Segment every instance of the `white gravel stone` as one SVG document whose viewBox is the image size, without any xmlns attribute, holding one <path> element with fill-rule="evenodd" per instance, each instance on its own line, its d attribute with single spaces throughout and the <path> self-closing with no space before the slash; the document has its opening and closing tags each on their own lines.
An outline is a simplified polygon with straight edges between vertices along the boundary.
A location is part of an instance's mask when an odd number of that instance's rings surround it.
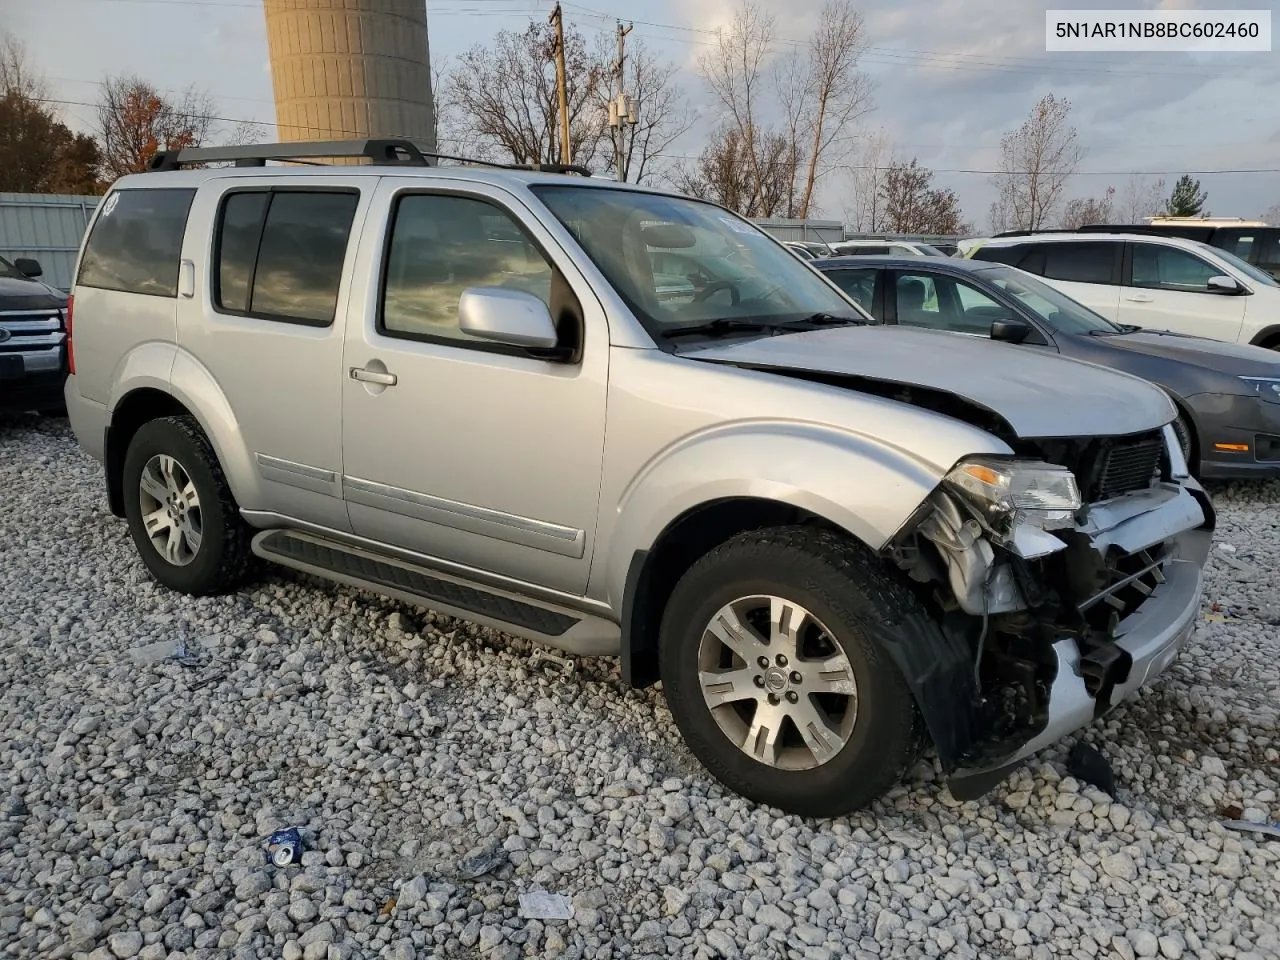
<svg viewBox="0 0 1280 960">
<path fill-rule="evenodd" d="M 1047 748 L 984 797 L 961 805 L 950 798 L 932 755 L 871 810 L 825 822 L 783 816 L 726 792 L 689 756 L 656 689 L 621 693 L 615 663 L 583 659 L 568 680 L 529 666 L 527 641 L 277 569 L 232 596 L 191 598 L 162 589 L 144 572 L 124 524 L 106 511 L 100 467 L 78 449 L 62 421 L 0 415 L 0 670 L 0 691 L 0 955 L 68 960 L 205 960 L 472 957 L 670 957 L 929 958 L 1038 960 L 1147 957 L 1269 960 L 1280 955 L 1280 849 L 1261 837 L 1222 828 L 1229 807 L 1254 820 L 1280 818 L 1280 637 L 1271 571 L 1280 568 L 1280 482 L 1212 485 L 1221 539 L 1238 548 L 1210 559 L 1202 621 L 1165 677 L 1084 732 L 1112 763 L 1119 791 L 1115 800 L 1066 774 L 1070 741 Z M 303 868 L 265 865 L 262 838 L 281 827 L 299 826 L 308 845 Z M 572 900 L 571 921 L 521 918 L 519 894 L 538 889 Z M 173 641 L 184 622 L 199 661 L 136 663 L 131 651 Z M 480 879 L 460 880 L 459 866 L 475 849 L 497 846 L 507 859 Z"/>
</svg>

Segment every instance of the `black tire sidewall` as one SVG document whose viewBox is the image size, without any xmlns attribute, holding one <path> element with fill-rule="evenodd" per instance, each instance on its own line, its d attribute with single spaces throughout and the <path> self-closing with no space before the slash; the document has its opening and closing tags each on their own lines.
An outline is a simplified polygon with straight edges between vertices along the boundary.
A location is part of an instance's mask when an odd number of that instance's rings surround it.
<svg viewBox="0 0 1280 960">
<path fill-rule="evenodd" d="M 126 453 L 122 474 L 124 504 L 130 532 L 141 558 L 154 577 L 164 585 L 181 592 L 199 594 L 215 588 L 220 581 L 227 541 L 228 518 L 224 511 L 225 496 L 208 463 L 208 454 L 181 426 L 170 420 L 156 420 L 143 425 L 134 436 Z M 171 455 L 194 482 L 199 497 L 201 517 L 201 544 L 193 561 L 185 566 L 174 566 L 161 556 L 144 532 L 139 499 L 139 483 L 142 470 L 150 459 L 157 454 Z"/>
<path fill-rule="evenodd" d="M 735 550 L 732 546 L 708 565 L 696 565 L 677 587 L 664 614 L 660 643 L 661 675 L 668 704 L 690 749 L 719 780 L 746 796 L 786 809 L 820 817 L 862 806 L 900 776 L 913 747 L 912 700 L 896 667 L 870 634 L 867 625 L 880 617 L 860 615 L 860 608 L 871 601 L 846 576 L 817 557 L 787 550 L 770 558 L 755 550 Z M 706 705 L 698 681 L 698 650 L 704 628 L 723 605 L 739 598 L 756 594 L 781 596 L 806 608 L 827 627 L 853 668 L 858 691 L 858 715 L 849 740 L 837 756 L 818 767 L 803 771 L 779 770 L 752 759 L 725 736 Z"/>
</svg>

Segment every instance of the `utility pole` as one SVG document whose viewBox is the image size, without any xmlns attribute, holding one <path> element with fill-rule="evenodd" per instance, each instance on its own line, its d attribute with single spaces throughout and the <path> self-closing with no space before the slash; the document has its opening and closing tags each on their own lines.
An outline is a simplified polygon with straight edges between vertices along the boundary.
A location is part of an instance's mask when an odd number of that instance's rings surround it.
<svg viewBox="0 0 1280 960">
<path fill-rule="evenodd" d="M 619 20 L 617 27 L 618 53 L 615 68 L 617 96 L 610 102 L 608 109 L 608 122 L 612 132 L 616 159 L 616 177 L 618 182 L 624 182 L 626 178 L 626 127 L 630 125 L 634 126 L 638 119 L 636 102 L 625 93 L 625 37 L 633 30 L 633 25 L 629 24 L 624 28 Z"/>
<path fill-rule="evenodd" d="M 548 21 L 556 26 L 556 42 L 555 46 L 561 134 L 561 162 L 566 165 L 571 163 L 569 124 L 567 97 L 563 18 L 560 4 L 558 1 Z"/>
</svg>

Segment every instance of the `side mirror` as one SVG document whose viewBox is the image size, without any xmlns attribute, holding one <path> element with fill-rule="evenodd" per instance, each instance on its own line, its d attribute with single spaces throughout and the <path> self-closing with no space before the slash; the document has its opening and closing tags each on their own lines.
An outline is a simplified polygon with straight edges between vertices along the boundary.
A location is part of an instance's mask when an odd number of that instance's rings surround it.
<svg viewBox="0 0 1280 960">
<path fill-rule="evenodd" d="M 550 350 L 559 346 L 559 337 L 548 307 L 538 297 L 524 291 L 500 287 L 472 287 L 463 291 L 459 303 L 459 325 L 463 333 L 494 342 L 533 350 Z"/>
<path fill-rule="evenodd" d="M 994 320 L 990 328 L 990 338 L 994 341 L 999 341 L 1017 344 L 1024 342 L 1032 333 L 1032 327 L 1024 321 L 1012 319 Z"/>
<path fill-rule="evenodd" d="M 1207 282 L 1207 287 L 1210 292 L 1231 295 L 1241 293 L 1241 288 L 1238 282 L 1232 277 L 1225 275 L 1220 275 L 1209 278 Z"/>
<path fill-rule="evenodd" d="M 43 272 L 40 264 L 37 260 L 29 258 L 15 258 L 13 265 L 18 271 L 25 276 L 33 279 L 41 276 Z"/>
</svg>

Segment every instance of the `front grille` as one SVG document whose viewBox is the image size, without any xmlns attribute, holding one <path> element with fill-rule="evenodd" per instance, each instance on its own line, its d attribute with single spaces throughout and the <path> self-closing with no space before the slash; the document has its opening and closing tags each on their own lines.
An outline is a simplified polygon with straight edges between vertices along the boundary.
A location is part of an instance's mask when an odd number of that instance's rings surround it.
<svg viewBox="0 0 1280 960">
<path fill-rule="evenodd" d="M 0 310 L 0 326 L 5 332 L 0 338 L 0 353 L 13 353 L 60 346 L 65 338 L 61 311 L 56 309 L 36 310 Z"/>
<path fill-rule="evenodd" d="M 1109 499 L 1149 487 L 1159 469 L 1164 446 L 1162 439 L 1157 437 L 1123 442 L 1112 447 L 1101 454 L 1095 487 L 1090 498 L 1091 502 Z"/>
</svg>

